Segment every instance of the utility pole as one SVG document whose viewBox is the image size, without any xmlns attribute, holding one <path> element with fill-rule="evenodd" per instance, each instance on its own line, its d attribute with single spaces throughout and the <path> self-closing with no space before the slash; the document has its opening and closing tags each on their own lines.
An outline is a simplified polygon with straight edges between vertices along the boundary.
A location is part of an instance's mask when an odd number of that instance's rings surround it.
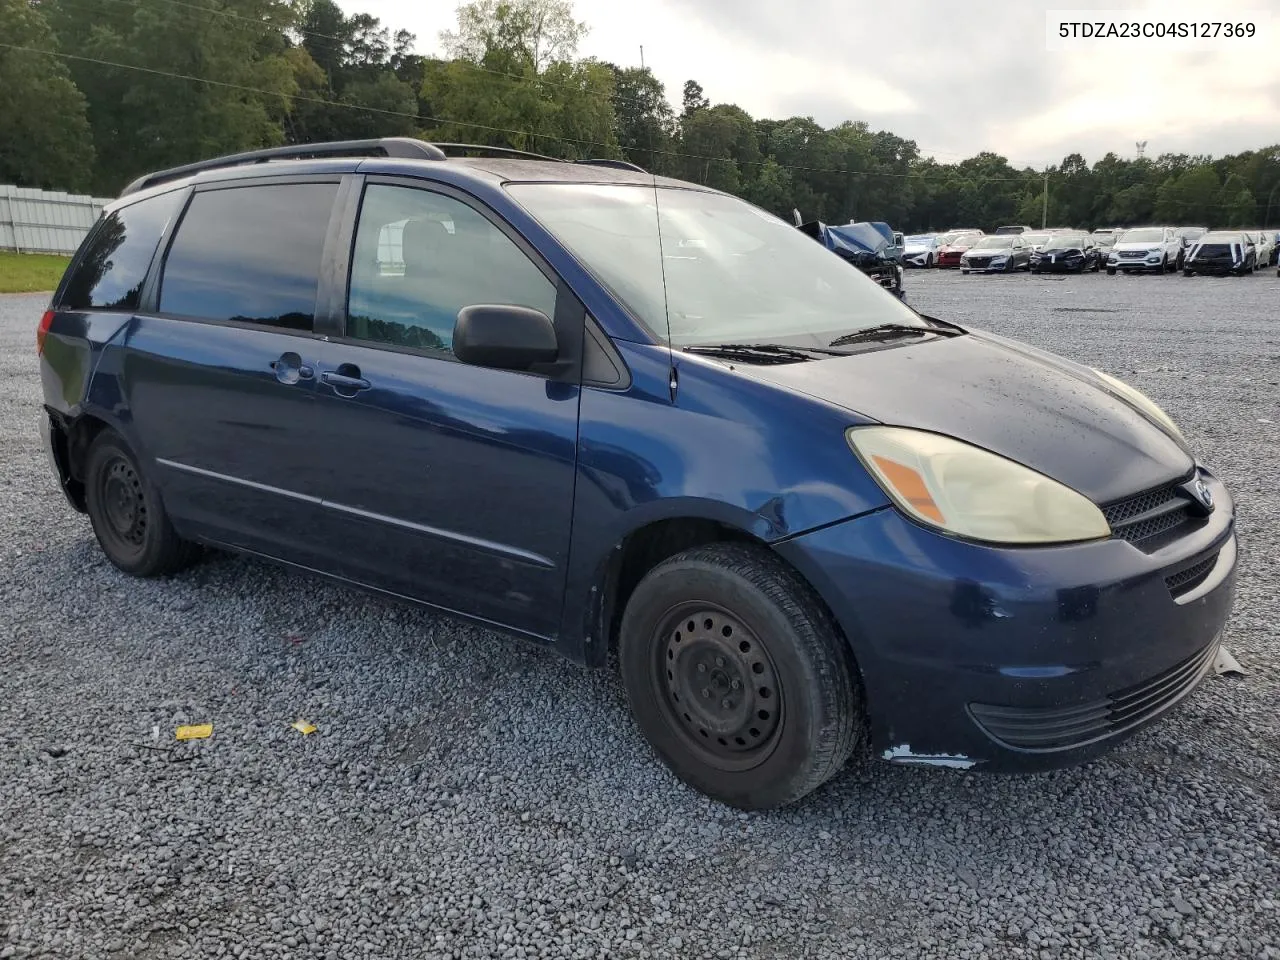
<svg viewBox="0 0 1280 960">
<path fill-rule="evenodd" d="M 644 57 L 644 50 L 643 45 L 640 45 L 640 56 L 642 72 L 645 68 Z"/>
<path fill-rule="evenodd" d="M 1047 167 L 1044 176 L 1042 198 L 1042 230 L 1047 227 L 1047 209 L 1048 189 L 1049 175 Z"/>
</svg>

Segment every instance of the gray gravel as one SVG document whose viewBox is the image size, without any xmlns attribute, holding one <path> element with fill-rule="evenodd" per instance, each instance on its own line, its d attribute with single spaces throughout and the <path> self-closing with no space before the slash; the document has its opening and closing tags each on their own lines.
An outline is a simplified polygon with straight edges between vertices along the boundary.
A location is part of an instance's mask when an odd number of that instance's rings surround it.
<svg viewBox="0 0 1280 960">
<path fill-rule="evenodd" d="M 620 683 L 519 643 L 244 559 L 222 555 L 167 583 L 132 582 L 103 561 L 86 524 L 57 494 L 34 430 L 40 399 L 32 335 L 45 297 L 0 298 L 0 957 L 615 957 L 1280 958 L 1280 653 L 1277 649 L 1280 537 L 1280 281 L 1272 275 L 1241 279 L 965 277 L 911 272 L 908 297 L 923 310 L 1017 336 L 1127 377 L 1168 409 L 1238 497 L 1244 566 L 1227 644 L 1251 675 L 1211 680 L 1175 715 L 1090 767 L 1015 779 L 863 763 L 799 805 L 769 816 L 732 813 L 680 786 L 651 756 L 629 720 Z M 170 749 L 176 723 L 214 722 L 213 739 Z M 288 726 L 301 716 L 320 728 L 306 738 Z"/>
</svg>

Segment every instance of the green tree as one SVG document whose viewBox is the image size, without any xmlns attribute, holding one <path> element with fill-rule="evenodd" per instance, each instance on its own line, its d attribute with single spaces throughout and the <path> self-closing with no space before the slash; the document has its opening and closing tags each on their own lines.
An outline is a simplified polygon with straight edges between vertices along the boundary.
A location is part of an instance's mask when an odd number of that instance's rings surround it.
<svg viewBox="0 0 1280 960">
<path fill-rule="evenodd" d="M 1218 175 L 1210 164 L 1203 164 L 1184 169 L 1181 173 L 1167 178 L 1157 189 L 1154 214 L 1156 219 L 1166 223 L 1181 224 L 1210 224 L 1220 220 L 1220 196 L 1222 188 Z"/>
<path fill-rule="evenodd" d="M 91 182 L 94 153 L 85 100 L 76 87 L 65 64 L 52 55 L 0 48 L 0 182 L 38 188 L 72 190 L 86 189 Z M 56 51 L 55 37 L 39 8 L 23 0 L 0 0 L 0 36 L 8 43 L 37 50 Z"/>
<path fill-rule="evenodd" d="M 586 24 L 575 20 L 570 0 L 475 0 L 457 9 L 458 30 L 441 32 L 440 38 L 450 56 L 500 70 L 539 73 L 555 62 L 570 60 L 588 29 Z"/>
<path fill-rule="evenodd" d="M 282 0 L 224 0 L 222 8 L 204 11 L 159 0 L 118 0 L 92 8 L 81 3 L 44 0 L 60 46 L 104 63 L 73 61 L 68 65 L 77 87 L 84 93 L 98 159 L 93 189 L 112 193 L 141 173 L 224 153 L 278 144 L 284 140 L 283 122 L 290 110 L 297 86 L 285 31 L 294 24 L 294 9 Z"/>
<path fill-rule="evenodd" d="M 664 173 L 673 168 L 670 156 L 673 144 L 674 120 L 672 109 L 666 98 L 664 85 L 646 68 L 623 68 L 608 64 L 613 73 L 612 106 L 615 118 L 614 130 L 617 141 L 627 159 L 655 173 Z"/>
<path fill-rule="evenodd" d="M 1256 225 L 1255 214 L 1256 202 L 1253 193 L 1247 186 L 1242 186 L 1228 197 L 1224 189 L 1224 210 L 1219 216 L 1214 218 L 1217 222 L 1229 228 L 1245 228 Z"/>
</svg>

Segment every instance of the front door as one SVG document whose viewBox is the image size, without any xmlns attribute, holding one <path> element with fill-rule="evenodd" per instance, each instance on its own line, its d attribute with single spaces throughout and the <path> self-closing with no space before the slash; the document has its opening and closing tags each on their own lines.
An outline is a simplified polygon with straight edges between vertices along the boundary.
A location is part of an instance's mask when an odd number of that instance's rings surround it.
<svg viewBox="0 0 1280 960">
<path fill-rule="evenodd" d="M 343 541 L 346 575 L 408 596 L 543 637 L 553 637 L 559 624 L 568 555 L 576 460 L 581 365 L 551 377 L 490 369 L 459 363 L 451 349 L 454 322 L 461 307 L 481 303 L 514 304 L 538 309 L 555 319 L 563 356 L 579 357 L 583 312 L 510 228 L 462 197 L 392 181 L 366 186 L 353 244 L 345 335 L 323 345 L 316 394 L 328 431 L 328 458 L 318 477 L 334 538 Z"/>
</svg>

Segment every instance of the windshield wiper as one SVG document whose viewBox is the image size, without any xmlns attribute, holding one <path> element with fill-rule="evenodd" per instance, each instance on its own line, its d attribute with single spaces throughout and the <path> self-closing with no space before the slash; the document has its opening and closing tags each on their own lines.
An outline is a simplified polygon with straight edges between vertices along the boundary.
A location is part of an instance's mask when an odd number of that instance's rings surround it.
<svg viewBox="0 0 1280 960">
<path fill-rule="evenodd" d="M 931 334 L 950 333 L 951 331 L 934 327 L 925 327 L 896 323 L 885 323 L 849 333 L 838 337 L 828 345 L 834 347 L 869 341 L 888 340 L 899 336 L 910 335 L 926 336 Z"/>
<path fill-rule="evenodd" d="M 782 363 L 812 360 L 819 356 L 841 356 L 842 352 L 820 347 L 808 347 L 766 343 L 724 343 L 726 344 L 688 346 L 683 348 L 684 352 L 726 358 L 737 358 L 747 362 Z"/>
</svg>

